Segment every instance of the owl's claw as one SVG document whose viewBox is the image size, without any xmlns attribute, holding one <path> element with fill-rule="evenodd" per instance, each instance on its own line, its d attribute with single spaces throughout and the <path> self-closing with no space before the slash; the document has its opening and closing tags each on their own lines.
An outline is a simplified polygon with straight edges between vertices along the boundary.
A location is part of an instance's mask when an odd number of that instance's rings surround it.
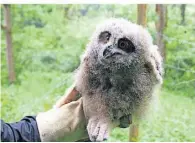
<svg viewBox="0 0 195 143">
<path fill-rule="evenodd" d="M 96 120 L 90 120 L 87 127 L 88 132 L 90 140 L 94 142 L 103 142 L 101 141 L 107 140 L 108 136 L 108 123 L 104 122 L 106 121 Z"/>
</svg>

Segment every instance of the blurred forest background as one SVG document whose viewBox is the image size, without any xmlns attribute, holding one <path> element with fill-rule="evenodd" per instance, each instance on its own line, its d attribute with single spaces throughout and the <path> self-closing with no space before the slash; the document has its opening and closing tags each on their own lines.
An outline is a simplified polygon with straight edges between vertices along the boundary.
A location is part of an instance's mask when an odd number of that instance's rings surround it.
<svg viewBox="0 0 195 143">
<path fill-rule="evenodd" d="M 1 4 L 1 104 L 1 119 L 10 122 L 19 121 L 23 116 L 30 115 L 35 115 L 41 111 L 45 111 L 51 108 L 56 101 L 63 95 L 65 91 L 73 82 L 73 72 L 78 66 L 80 62 L 80 58 L 97 23 L 111 17 L 122 17 L 137 23 L 138 15 L 138 9 L 137 5 L 117 5 L 13 5 L 5 7 Z M 164 83 L 161 92 L 159 105 L 154 114 L 150 115 L 150 117 L 140 124 L 139 141 L 195 141 L 195 5 L 166 5 L 165 24 L 161 35 L 164 40 L 163 44 L 165 74 L 164 77 Z M 158 43 L 157 35 L 159 31 L 156 27 L 156 23 L 159 19 L 156 9 L 156 5 L 147 5 L 147 12 L 146 10 L 147 19 L 146 26 L 154 38 L 154 42 Z M 121 129 L 117 128 L 112 133 L 108 141 L 128 141 L 128 129 Z M 10 55 L 10 46 L 13 52 Z M 7 44 L 11 41 L 12 45 Z"/>
</svg>

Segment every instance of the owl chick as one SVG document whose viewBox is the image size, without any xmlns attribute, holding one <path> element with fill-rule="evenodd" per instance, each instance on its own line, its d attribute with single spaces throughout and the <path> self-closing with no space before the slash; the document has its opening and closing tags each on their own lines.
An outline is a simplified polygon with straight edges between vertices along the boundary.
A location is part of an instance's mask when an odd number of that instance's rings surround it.
<svg viewBox="0 0 195 143">
<path fill-rule="evenodd" d="M 88 121 L 87 129 L 91 141 L 102 141 L 107 138 L 111 129 L 121 124 L 125 127 L 126 125 L 122 123 L 124 118 L 132 115 L 134 118 L 139 119 L 145 114 L 150 103 L 154 95 L 154 91 L 157 86 L 158 85 L 162 84 L 162 75 L 163 71 L 162 64 L 162 58 L 158 51 L 158 47 L 154 45 L 151 37 L 147 30 L 140 26 L 123 19 L 114 19 L 114 18 L 106 21 L 98 26 L 93 34 L 85 52 L 81 60 L 81 64 L 77 70 L 75 78 L 75 85 L 77 90 L 81 93 L 83 100 L 83 107 L 86 118 Z"/>
</svg>

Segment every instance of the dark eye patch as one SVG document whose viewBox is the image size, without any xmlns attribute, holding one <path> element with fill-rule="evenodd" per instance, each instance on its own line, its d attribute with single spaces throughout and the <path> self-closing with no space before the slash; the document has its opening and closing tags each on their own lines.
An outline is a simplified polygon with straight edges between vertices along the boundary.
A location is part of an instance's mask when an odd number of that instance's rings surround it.
<svg viewBox="0 0 195 143">
<path fill-rule="evenodd" d="M 118 40 L 118 48 L 126 52 L 126 53 L 130 53 L 135 51 L 135 47 L 131 41 L 126 38 L 122 38 Z"/>
<path fill-rule="evenodd" d="M 101 32 L 99 36 L 99 42 L 105 43 L 104 44 L 108 42 L 111 36 L 111 33 L 107 32 L 109 31 L 103 31 L 105 32 Z"/>
</svg>

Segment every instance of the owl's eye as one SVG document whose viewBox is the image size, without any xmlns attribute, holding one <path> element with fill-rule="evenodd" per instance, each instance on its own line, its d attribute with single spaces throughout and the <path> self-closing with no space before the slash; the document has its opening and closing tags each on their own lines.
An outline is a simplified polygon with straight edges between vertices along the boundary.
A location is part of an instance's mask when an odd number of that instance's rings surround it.
<svg viewBox="0 0 195 143">
<path fill-rule="evenodd" d="M 111 36 L 111 34 L 107 31 L 103 31 L 105 32 L 101 32 L 99 36 L 99 42 L 105 43 L 104 44 L 108 42 Z"/>
<path fill-rule="evenodd" d="M 135 51 L 135 47 L 131 41 L 126 38 L 121 38 L 120 40 L 119 38 L 118 44 L 118 48 L 128 53 L 134 52 Z"/>
</svg>

